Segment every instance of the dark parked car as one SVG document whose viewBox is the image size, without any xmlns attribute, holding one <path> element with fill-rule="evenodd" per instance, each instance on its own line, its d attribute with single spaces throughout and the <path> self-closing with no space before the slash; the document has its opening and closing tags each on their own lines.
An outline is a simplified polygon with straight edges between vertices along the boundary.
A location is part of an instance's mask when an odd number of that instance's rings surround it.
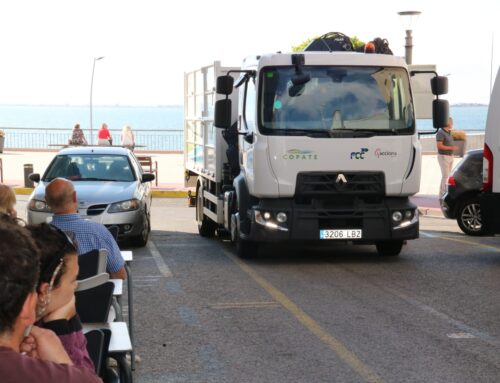
<svg viewBox="0 0 500 383">
<path fill-rule="evenodd" d="M 478 196 L 482 188 L 482 173 L 483 149 L 469 151 L 453 170 L 448 179 L 447 184 L 447 189 L 440 201 L 442 211 L 446 218 L 456 219 L 461 230 L 466 234 L 476 236 L 482 235 L 486 233 L 486 229 L 482 223 Z"/>
</svg>

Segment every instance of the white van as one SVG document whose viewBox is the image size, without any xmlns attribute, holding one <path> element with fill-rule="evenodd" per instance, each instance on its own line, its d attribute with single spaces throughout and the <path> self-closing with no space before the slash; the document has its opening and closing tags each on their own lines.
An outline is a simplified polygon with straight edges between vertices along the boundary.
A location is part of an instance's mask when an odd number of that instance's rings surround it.
<svg viewBox="0 0 500 383">
<path fill-rule="evenodd" d="M 488 112 L 485 133 L 485 139 L 483 165 L 483 191 L 480 197 L 483 224 L 487 227 L 491 228 L 491 234 L 500 233 L 500 68 L 499 70 L 491 96 Z"/>
</svg>

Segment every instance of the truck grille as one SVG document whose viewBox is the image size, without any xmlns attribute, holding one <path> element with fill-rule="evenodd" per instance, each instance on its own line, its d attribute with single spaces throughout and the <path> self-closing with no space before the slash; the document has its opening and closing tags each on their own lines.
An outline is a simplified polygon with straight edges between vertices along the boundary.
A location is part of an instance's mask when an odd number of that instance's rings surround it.
<svg viewBox="0 0 500 383">
<path fill-rule="evenodd" d="M 312 173 L 300 173 L 297 175 L 296 192 L 296 196 L 323 196 L 339 194 L 371 195 L 373 196 L 384 195 L 385 191 L 385 183 L 384 174 L 381 172 L 316 172 Z"/>
</svg>

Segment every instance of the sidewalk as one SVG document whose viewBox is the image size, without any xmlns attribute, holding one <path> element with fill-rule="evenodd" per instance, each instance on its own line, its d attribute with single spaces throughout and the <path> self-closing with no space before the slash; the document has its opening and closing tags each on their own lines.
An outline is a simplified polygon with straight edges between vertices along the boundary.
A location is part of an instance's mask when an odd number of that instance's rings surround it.
<svg viewBox="0 0 500 383">
<path fill-rule="evenodd" d="M 158 164 L 158 187 L 153 181 L 153 197 L 186 198 L 189 189 L 184 187 L 184 155 L 180 152 L 158 152 L 136 151 L 141 155 L 150 155 Z M 3 175 L 4 183 L 13 186 L 18 194 L 30 194 L 32 189 L 24 188 L 24 164 L 33 164 L 33 171 L 42 174 L 58 150 L 34 150 L 28 151 L 6 150 L 0 154 L 3 165 Z M 420 192 L 410 198 L 419 208 L 421 214 L 425 215 L 442 217 L 439 203 L 438 192 L 441 175 L 436 154 L 423 154 L 422 159 L 422 170 Z M 460 161 L 460 157 L 455 159 L 454 165 Z"/>
<path fill-rule="evenodd" d="M 15 188 L 18 194 L 30 194 L 32 189 L 24 187 L 24 164 L 31 164 L 33 167 L 33 172 L 43 174 L 50 162 L 54 157 L 58 150 L 26 150 L 22 151 L 16 150 L 4 150 L 4 153 L 0 153 L 0 158 L 2 159 L 4 183 L 9 185 Z M 165 197 L 182 198 L 187 197 L 188 188 L 184 188 L 184 156 L 182 152 L 158 152 L 136 151 L 137 155 L 147 155 L 152 157 L 153 162 L 157 162 L 158 174 L 158 187 L 153 181 L 153 195 L 157 197 Z"/>
</svg>

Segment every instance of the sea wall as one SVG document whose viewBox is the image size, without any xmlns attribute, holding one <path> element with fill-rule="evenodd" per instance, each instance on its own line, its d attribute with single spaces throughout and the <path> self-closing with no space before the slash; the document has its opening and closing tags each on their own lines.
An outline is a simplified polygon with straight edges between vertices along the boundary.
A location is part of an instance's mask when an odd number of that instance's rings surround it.
<svg viewBox="0 0 500 383">
<path fill-rule="evenodd" d="M 466 151 L 474 149 L 482 149 L 484 146 L 484 133 L 467 133 L 466 140 Z M 422 152 L 425 154 L 433 154 L 437 152 L 435 136 L 433 135 L 421 135 L 420 140 L 422 147 Z"/>
</svg>

